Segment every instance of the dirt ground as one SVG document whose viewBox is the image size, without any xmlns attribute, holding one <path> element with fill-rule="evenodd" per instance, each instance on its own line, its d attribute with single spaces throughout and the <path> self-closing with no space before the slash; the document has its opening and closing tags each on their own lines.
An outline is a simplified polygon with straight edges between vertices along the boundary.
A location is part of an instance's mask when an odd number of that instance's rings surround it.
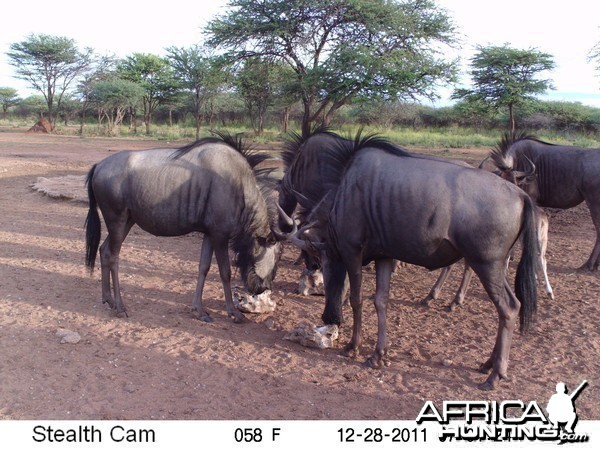
<svg viewBox="0 0 600 450">
<path fill-rule="evenodd" d="M 559 380 L 574 388 L 585 379 L 590 383 L 575 402 L 580 420 L 600 419 L 600 273 L 581 273 L 575 270 L 589 257 L 595 233 L 585 204 L 567 211 L 551 212 L 548 253 L 549 274 L 557 300 L 549 302 L 541 289 L 538 319 L 530 335 L 515 333 L 510 360 L 510 381 L 501 382 L 494 392 L 482 392 L 476 386 L 486 378 L 474 369 L 490 355 L 496 334 L 497 314 L 478 281 L 473 281 L 464 306 L 451 313 L 444 310 L 457 288 L 462 269 L 455 270 L 438 301 L 426 309 L 417 302 L 428 293 L 438 274 L 414 266 L 402 268 L 394 275 L 388 317 L 391 364 L 380 371 L 363 367 L 364 359 L 373 351 L 376 335 L 375 313 L 370 298 L 374 289 L 374 271 L 365 268 L 364 344 L 357 360 L 342 357 L 339 350 L 350 338 L 350 324 L 341 327 L 337 348 L 315 350 L 281 338 L 303 320 L 318 324 L 325 299 L 318 296 L 303 297 L 295 293 L 301 267 L 293 265 L 298 251 L 286 245 L 272 296 L 278 305 L 274 314 L 248 315 L 249 323 L 236 325 L 227 317 L 216 266 L 211 269 L 204 297 L 214 322 L 209 324 L 192 318 L 191 301 L 196 282 L 201 235 L 159 239 L 134 227 L 124 244 L 120 266 L 122 286 L 130 317 L 118 318 L 101 302 L 99 269 L 90 277 L 84 266 L 84 221 L 88 206 L 80 201 L 49 198 L 30 188 L 38 178 L 85 174 L 92 164 L 119 150 L 183 145 L 178 143 L 55 136 L 3 129 L 0 134 L 0 419 L 414 419 L 426 400 L 510 400 L 537 401 L 545 406 Z M 481 160 L 487 149 L 438 152 L 472 162 Z M 80 333 L 81 342 L 61 344 L 56 330 L 64 328 Z"/>
</svg>

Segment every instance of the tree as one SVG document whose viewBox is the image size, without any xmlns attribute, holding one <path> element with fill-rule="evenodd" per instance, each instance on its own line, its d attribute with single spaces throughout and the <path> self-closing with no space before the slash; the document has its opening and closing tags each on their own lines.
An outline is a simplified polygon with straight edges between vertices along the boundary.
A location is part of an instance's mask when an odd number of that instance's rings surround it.
<svg viewBox="0 0 600 450">
<path fill-rule="evenodd" d="M 303 104 L 302 132 L 308 132 L 313 122 L 319 120 L 327 126 L 337 111 L 356 97 L 403 98 L 434 97 L 434 83 L 438 81 L 453 81 L 455 74 L 455 65 L 439 58 L 439 44 L 450 44 L 454 42 L 454 29 L 449 17 L 430 0 L 405 0 L 401 2 L 388 0 L 231 0 L 229 12 L 207 24 L 208 44 L 229 50 L 226 56 L 233 62 L 253 57 L 260 57 L 283 62 L 293 69 L 295 88 Z"/>
<path fill-rule="evenodd" d="M 501 108 L 508 108 L 510 130 L 514 134 L 516 128 L 515 117 L 515 109 L 523 106 L 534 99 L 536 94 L 540 94 L 552 87 L 549 79 L 537 79 L 536 76 L 541 72 L 553 69 L 555 65 L 551 55 L 532 49 L 524 50 L 511 48 L 506 44 L 502 46 L 477 47 L 478 51 L 471 60 L 471 67 L 470 74 L 472 78 L 474 87 L 470 89 L 456 89 L 452 96 L 455 99 L 464 99 L 474 103 L 480 101 L 490 104 L 497 110 Z"/>
<path fill-rule="evenodd" d="M 91 95 L 94 84 L 100 81 L 105 81 L 114 77 L 114 73 L 117 62 L 116 58 L 113 56 L 101 56 L 94 59 L 91 69 L 84 74 L 77 85 L 76 92 L 80 100 L 80 127 L 79 134 L 83 134 L 84 127 L 86 118 L 86 114 L 90 106 L 91 100 Z"/>
<path fill-rule="evenodd" d="M 6 118 L 8 109 L 13 106 L 17 105 L 21 100 L 18 95 L 18 91 L 16 89 L 8 87 L 0 87 L 0 104 L 2 108 L 3 118 Z"/>
<path fill-rule="evenodd" d="M 93 53 L 91 49 L 87 48 L 83 51 L 78 50 L 75 41 L 69 38 L 42 34 L 30 34 L 25 41 L 10 44 L 10 51 L 6 53 L 9 59 L 9 63 L 16 68 L 16 78 L 25 80 L 36 90 L 42 93 L 47 103 L 49 120 L 53 129 L 56 122 L 56 115 L 63 97 L 73 81 L 87 70 L 91 62 Z"/>
<path fill-rule="evenodd" d="M 251 117 L 252 124 L 257 135 L 261 135 L 264 130 L 264 123 L 267 110 L 275 101 L 275 94 L 277 87 L 281 82 L 282 71 L 280 70 L 280 66 L 262 58 L 258 57 L 246 59 L 241 69 L 236 75 L 234 82 L 237 88 L 239 94 L 244 100 L 247 109 Z"/>
<path fill-rule="evenodd" d="M 90 95 L 92 102 L 96 104 L 98 108 L 99 117 L 103 117 L 107 122 L 107 131 L 109 135 L 113 135 L 117 126 L 121 124 L 127 111 L 141 99 L 145 93 L 144 89 L 139 85 L 131 81 L 116 78 L 111 80 L 99 81 L 93 85 Z"/>
<path fill-rule="evenodd" d="M 600 72 L 600 42 L 599 40 L 592 48 L 589 53 L 588 58 L 589 61 L 595 64 L 595 69 Z"/>
<path fill-rule="evenodd" d="M 152 115 L 158 106 L 167 101 L 176 93 L 176 85 L 172 70 L 166 59 L 150 54 L 136 53 L 123 60 L 119 65 L 117 71 L 120 78 L 136 83 L 144 89 L 144 94 L 142 98 L 142 102 L 144 111 L 144 121 L 146 128 L 146 134 L 150 135 L 150 126 L 152 122 Z"/>
<path fill-rule="evenodd" d="M 171 47 L 167 48 L 167 59 L 173 71 L 174 76 L 182 89 L 192 94 L 193 98 L 193 103 L 194 117 L 196 129 L 196 139 L 199 138 L 202 119 L 202 113 L 206 103 L 217 94 L 225 80 L 225 76 L 222 71 L 217 58 L 211 54 L 209 50 L 200 46 L 196 45 L 188 48 L 183 48 Z"/>
</svg>

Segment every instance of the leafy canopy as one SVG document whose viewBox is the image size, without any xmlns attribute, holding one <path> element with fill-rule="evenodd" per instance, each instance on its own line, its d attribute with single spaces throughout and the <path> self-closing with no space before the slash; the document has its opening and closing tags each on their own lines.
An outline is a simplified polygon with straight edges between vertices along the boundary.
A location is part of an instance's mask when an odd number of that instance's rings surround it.
<svg viewBox="0 0 600 450">
<path fill-rule="evenodd" d="M 438 44 L 452 44 L 454 40 L 454 27 L 446 13 L 429 0 L 233 0 L 227 13 L 209 23 L 206 30 L 209 35 L 208 44 L 227 50 L 226 57 L 231 61 L 239 61 L 253 56 L 282 61 L 293 69 L 296 87 L 305 107 L 304 128 L 318 117 L 327 117 L 356 97 L 411 98 L 419 96 L 434 97 L 433 84 L 438 81 L 453 81 L 456 73 L 455 64 L 443 61 Z"/>
<path fill-rule="evenodd" d="M 525 105 L 534 99 L 535 95 L 543 93 L 552 86 L 550 80 L 537 78 L 541 72 L 553 69 L 555 65 L 552 56 L 534 49 L 525 50 L 512 48 L 507 44 L 500 46 L 478 47 L 478 51 L 471 60 L 471 68 L 470 73 L 473 83 L 473 89 L 456 89 L 452 96 L 456 99 L 465 99 L 471 102 L 482 102 L 492 105 L 495 109 L 508 108 L 511 125 L 511 130 L 515 130 L 514 113 L 514 108 Z"/>
</svg>

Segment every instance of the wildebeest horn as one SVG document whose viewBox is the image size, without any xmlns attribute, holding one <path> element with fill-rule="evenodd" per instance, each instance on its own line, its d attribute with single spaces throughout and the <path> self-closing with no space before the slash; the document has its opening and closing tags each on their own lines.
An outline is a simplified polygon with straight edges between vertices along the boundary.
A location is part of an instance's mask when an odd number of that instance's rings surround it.
<svg viewBox="0 0 600 450">
<path fill-rule="evenodd" d="M 530 177 L 534 175 L 536 169 L 535 165 L 531 160 L 531 159 L 524 155 L 523 156 L 528 162 L 530 166 L 529 170 L 525 171 L 513 171 L 514 176 L 519 179 Z"/>
<path fill-rule="evenodd" d="M 324 244 L 321 242 L 315 242 L 308 240 L 306 240 L 299 237 L 303 234 L 318 223 L 316 220 L 305 225 L 301 228 L 294 234 L 290 233 L 288 239 L 291 243 L 299 248 L 304 251 L 310 253 L 314 253 L 320 251 L 324 249 Z"/>
<path fill-rule="evenodd" d="M 280 217 L 284 220 L 287 225 L 293 227 L 296 225 L 294 221 L 283 209 L 279 204 L 280 203 L 276 203 L 276 207 L 279 213 Z M 296 230 L 297 230 L 297 226 L 296 226 Z M 295 230 L 294 233 L 296 232 Z"/>
<path fill-rule="evenodd" d="M 292 227 L 292 230 L 288 233 L 282 232 L 279 228 L 273 229 L 273 232 L 277 238 L 277 239 L 282 240 L 288 240 L 291 235 L 296 235 L 298 228 L 296 221 L 291 218 L 282 208 L 278 203 L 275 203 L 280 217 L 287 225 Z"/>
<path fill-rule="evenodd" d="M 535 174 L 536 167 L 535 166 L 535 165 L 527 156 L 523 155 L 524 157 L 529 163 L 531 167 L 529 171 L 527 173 L 526 171 L 526 176 L 531 176 Z"/>
<path fill-rule="evenodd" d="M 490 158 L 489 154 L 484 160 L 482 160 L 478 167 L 479 169 L 483 169 L 484 163 Z"/>
</svg>

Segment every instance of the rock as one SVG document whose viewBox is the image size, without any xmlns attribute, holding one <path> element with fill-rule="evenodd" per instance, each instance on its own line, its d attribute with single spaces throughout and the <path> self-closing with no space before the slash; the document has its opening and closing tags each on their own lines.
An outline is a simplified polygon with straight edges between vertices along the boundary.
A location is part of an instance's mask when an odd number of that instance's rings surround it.
<svg viewBox="0 0 600 450">
<path fill-rule="evenodd" d="M 324 325 L 318 327 L 307 322 L 302 322 L 297 326 L 285 335 L 283 339 L 297 342 L 304 346 L 322 349 L 333 347 L 334 341 L 338 339 L 339 334 L 337 325 Z"/>
<path fill-rule="evenodd" d="M 270 313 L 274 311 L 276 307 L 276 302 L 271 299 L 271 291 L 267 290 L 260 294 L 254 295 L 234 289 L 233 294 L 233 298 L 234 304 L 239 311 L 246 313 Z"/>
<path fill-rule="evenodd" d="M 88 202 L 87 195 L 87 190 L 85 186 L 85 176 L 77 175 L 68 175 L 64 176 L 48 178 L 44 177 L 38 177 L 36 182 L 31 185 L 32 189 L 37 191 L 52 198 L 63 199 L 69 199 L 86 203 Z"/>
<path fill-rule="evenodd" d="M 324 295 L 324 291 L 323 276 L 320 270 L 314 270 L 305 269 L 302 273 L 298 285 L 298 293 L 303 296 L 314 295 Z"/>
<path fill-rule="evenodd" d="M 61 338 L 60 344 L 61 343 L 62 344 L 66 343 L 75 344 L 79 343 L 81 339 L 81 336 L 76 332 L 67 329 L 59 328 L 56 333 L 57 337 Z"/>
</svg>

